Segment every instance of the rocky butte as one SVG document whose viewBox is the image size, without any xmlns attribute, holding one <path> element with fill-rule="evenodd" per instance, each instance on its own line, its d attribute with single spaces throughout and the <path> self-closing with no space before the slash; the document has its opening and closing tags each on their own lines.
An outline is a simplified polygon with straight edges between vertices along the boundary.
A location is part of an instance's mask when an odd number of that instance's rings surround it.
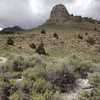
<svg viewBox="0 0 100 100">
<path fill-rule="evenodd" d="M 67 10 L 64 5 L 60 4 L 61 5 L 57 5 L 52 9 L 50 17 L 48 21 L 48 22 L 53 23 L 57 23 L 61 24 L 64 23 L 64 22 L 69 20 L 70 16 L 69 12 Z"/>
<path fill-rule="evenodd" d="M 100 23 L 100 22 L 95 20 L 91 18 L 78 16 L 70 15 L 68 11 L 64 5 L 63 4 L 59 4 L 55 6 L 54 6 L 51 12 L 49 20 L 47 20 L 46 24 L 53 24 L 51 23 L 58 24 L 65 24 L 69 22 L 87 22 L 96 23 Z"/>
</svg>

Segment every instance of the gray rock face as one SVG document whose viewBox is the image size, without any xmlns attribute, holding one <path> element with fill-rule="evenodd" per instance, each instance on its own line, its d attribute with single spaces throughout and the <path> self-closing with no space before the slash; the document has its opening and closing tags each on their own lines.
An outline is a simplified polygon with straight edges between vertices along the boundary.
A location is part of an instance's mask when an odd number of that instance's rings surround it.
<svg viewBox="0 0 100 100">
<path fill-rule="evenodd" d="M 51 12 L 50 19 L 49 17 L 48 23 L 51 23 L 62 24 L 68 20 L 69 20 L 70 16 L 67 10 L 64 5 L 60 4 L 55 6 L 54 7 Z"/>
<path fill-rule="evenodd" d="M 63 4 L 59 4 L 55 6 L 54 6 L 51 12 L 49 20 L 47 20 L 46 24 L 53 24 L 51 23 L 58 24 L 66 24 L 68 21 L 71 22 L 69 21 L 74 22 L 89 22 L 94 24 L 95 23 L 99 23 L 99 21 L 97 21 L 91 18 L 78 16 L 70 15 L 66 8 Z"/>
</svg>

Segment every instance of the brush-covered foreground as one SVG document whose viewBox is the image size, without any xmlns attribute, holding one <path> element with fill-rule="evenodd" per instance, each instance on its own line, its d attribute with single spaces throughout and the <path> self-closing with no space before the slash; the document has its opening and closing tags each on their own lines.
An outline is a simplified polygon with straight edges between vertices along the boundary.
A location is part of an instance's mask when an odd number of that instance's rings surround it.
<svg viewBox="0 0 100 100">
<path fill-rule="evenodd" d="M 63 98 L 65 94 L 70 94 L 70 93 L 75 91 L 77 88 L 78 87 L 76 81 L 78 79 L 89 79 L 90 82 L 93 87 L 92 86 L 92 91 L 90 91 L 84 92 L 86 91 L 81 92 L 77 95 L 76 100 L 100 100 L 100 74 L 99 76 L 100 70 L 100 62 L 96 59 L 91 59 L 87 57 L 84 57 L 80 54 L 75 54 L 75 53 L 67 55 L 64 57 L 58 57 L 47 55 L 40 55 L 34 52 L 36 51 L 32 50 L 32 51 L 26 53 L 26 51 L 22 52 L 16 51 L 12 52 L 11 53 L 12 49 L 7 50 L 9 51 L 4 50 L 0 52 L 1 55 L 7 59 L 6 63 L 2 63 L 0 66 L 0 99 L 3 100 L 67 100 L 67 95 L 66 98 Z"/>
</svg>

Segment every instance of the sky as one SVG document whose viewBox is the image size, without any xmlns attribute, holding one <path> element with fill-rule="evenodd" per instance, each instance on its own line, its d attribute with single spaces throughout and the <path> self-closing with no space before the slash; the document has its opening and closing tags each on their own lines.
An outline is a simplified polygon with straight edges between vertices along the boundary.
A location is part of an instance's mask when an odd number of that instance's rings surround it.
<svg viewBox="0 0 100 100">
<path fill-rule="evenodd" d="M 96 19 L 100 20 L 100 0 L 0 0 L 0 31 L 3 28 L 8 27 L 15 26 L 17 25 L 22 27 L 23 28 L 32 28 L 42 24 L 43 23 L 49 18 L 50 12 L 53 6 L 57 4 L 64 4 L 69 12 L 71 14 L 84 16 L 88 17 L 92 17 Z"/>
</svg>

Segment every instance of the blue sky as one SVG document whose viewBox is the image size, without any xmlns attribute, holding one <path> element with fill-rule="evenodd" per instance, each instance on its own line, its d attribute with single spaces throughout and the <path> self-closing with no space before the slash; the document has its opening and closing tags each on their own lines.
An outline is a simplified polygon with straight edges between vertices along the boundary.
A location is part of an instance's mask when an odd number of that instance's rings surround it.
<svg viewBox="0 0 100 100">
<path fill-rule="evenodd" d="M 98 19 L 100 19 L 100 0 L 0 0 L 0 27 L 6 27 L 11 26 L 18 25 L 24 28 L 31 28 L 41 24 L 45 22 L 49 17 L 50 12 L 53 6 L 57 4 L 60 4 L 61 3 L 65 5 L 69 12 L 70 13 L 76 15 L 86 16 L 91 17 Z"/>
</svg>

